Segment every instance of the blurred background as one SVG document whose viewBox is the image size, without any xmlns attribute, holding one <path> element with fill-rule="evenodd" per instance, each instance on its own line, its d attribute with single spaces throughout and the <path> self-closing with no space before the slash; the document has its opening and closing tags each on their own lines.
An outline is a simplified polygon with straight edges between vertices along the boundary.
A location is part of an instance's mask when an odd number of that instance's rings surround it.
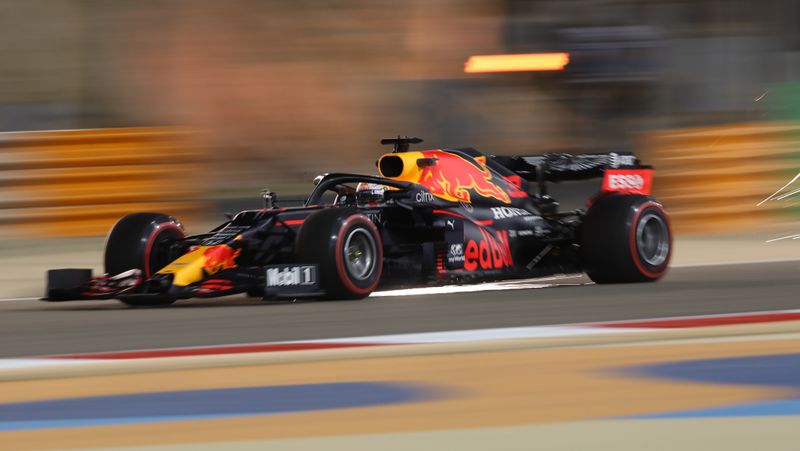
<svg viewBox="0 0 800 451">
<path fill-rule="evenodd" d="M 800 112 L 800 32 L 796 25 L 800 4 L 791 0 L 411 0 L 192 1 L 8 0 L 0 3 L 0 130 L 6 132 L 0 141 L 0 228 L 4 236 L 103 235 L 115 218 L 132 211 L 161 210 L 213 223 L 222 211 L 259 206 L 258 190 L 267 187 L 289 198 L 308 193 L 314 176 L 325 171 L 373 172 L 381 137 L 403 134 L 423 137 L 430 148 L 469 146 L 494 154 L 527 154 L 554 151 L 632 151 L 657 168 L 656 194 L 673 214 L 678 233 L 717 233 L 792 219 L 792 208 L 787 202 L 763 205 L 758 219 L 746 213 L 795 174 L 797 120 Z M 466 73 L 464 64 L 471 56 L 567 52 L 570 62 L 558 70 Z M 78 129 L 86 132 L 40 132 Z"/>
<path fill-rule="evenodd" d="M 455 449 L 424 434 L 412 447 L 409 431 L 448 430 L 462 437 L 457 449 L 796 449 L 800 415 L 800 346 L 797 303 L 800 250 L 789 240 L 764 243 L 775 237 L 800 238 L 797 175 L 800 170 L 800 1 L 792 0 L 2 0 L 0 8 L 0 381 L 0 448 L 21 450 L 214 442 L 201 449 L 216 449 L 226 440 L 401 432 L 355 444 L 323 437 L 307 446 L 225 443 L 226 449 L 385 449 Z M 400 134 L 425 138 L 421 148 L 473 147 L 491 155 L 526 155 L 553 152 L 633 152 L 656 169 L 653 192 L 670 214 L 676 237 L 671 273 L 659 284 L 592 286 L 576 275 L 486 292 L 385 297 L 367 301 L 265 305 L 257 298 L 186 301 L 168 309 L 128 309 L 114 302 L 40 303 L 46 269 L 64 267 L 102 269 L 103 237 L 118 218 L 132 212 L 157 211 L 181 218 L 190 233 L 203 232 L 225 220 L 222 213 L 261 207 L 260 189 L 268 188 L 284 199 L 297 199 L 310 192 L 315 175 L 326 172 L 376 173 L 374 162 L 385 151 L 378 140 Z M 476 329 L 495 338 L 514 338 L 508 328 L 528 330 L 541 341 L 461 345 L 391 354 L 393 346 L 346 355 L 311 354 L 261 361 L 249 344 L 406 334 L 428 344 L 434 334 Z M 267 416 L 167 417 L 158 409 L 185 402 L 193 416 L 206 407 L 249 405 L 250 389 L 263 386 L 294 402 L 343 397 L 347 408 L 274 411 Z M 117 394 L 204 393 L 225 388 L 217 398 L 143 398 L 136 425 L 120 423 L 96 398 L 111 396 L 112 408 L 123 404 Z M 401 404 L 359 408 L 339 383 L 411 393 Z M 549 191 L 568 209 L 582 204 L 600 185 L 597 181 L 553 185 Z M 243 356 L 185 367 L 180 349 L 220 345 Z M 629 333 L 598 341 L 586 324 L 626 320 L 631 333 L 653 327 L 657 335 Z M 481 441 L 459 429 L 530 424 L 542 426 L 512 437 L 493 430 Z M 71 354 L 89 365 L 63 370 L 41 356 Z M 119 352 L 142 356 L 141 367 L 127 360 L 105 367 L 93 359 L 134 359 L 83 354 Z M 30 404 L 41 406 L 44 423 L 20 421 Z M 174 348 L 154 363 L 149 348 Z M 703 314 L 693 321 L 641 321 Z M 87 404 L 57 404 L 68 397 Z M 725 332 L 711 327 L 734 324 Z"/>
</svg>

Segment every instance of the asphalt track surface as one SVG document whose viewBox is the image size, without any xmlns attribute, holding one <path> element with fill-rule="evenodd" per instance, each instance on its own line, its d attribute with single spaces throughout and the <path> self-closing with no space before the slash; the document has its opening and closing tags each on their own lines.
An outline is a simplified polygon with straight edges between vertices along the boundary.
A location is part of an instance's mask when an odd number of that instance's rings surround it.
<svg viewBox="0 0 800 451">
<path fill-rule="evenodd" d="M 674 268 L 659 283 L 594 286 L 583 276 L 543 282 L 556 285 L 548 288 L 372 298 L 362 301 L 339 301 L 268 304 L 256 299 L 243 297 L 182 301 L 165 308 L 129 308 L 116 301 L 53 303 L 30 300 L 0 302 L 0 357 L 10 357 L 174 347 L 365 336 L 470 329 L 526 326 L 788 309 L 800 309 L 800 261 Z"/>
</svg>

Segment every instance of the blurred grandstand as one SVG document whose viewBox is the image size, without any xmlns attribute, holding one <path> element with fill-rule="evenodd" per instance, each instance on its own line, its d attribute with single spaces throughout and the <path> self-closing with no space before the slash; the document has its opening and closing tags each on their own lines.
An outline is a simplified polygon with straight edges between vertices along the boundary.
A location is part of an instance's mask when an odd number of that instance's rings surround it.
<svg viewBox="0 0 800 451">
<path fill-rule="evenodd" d="M 582 151 L 634 150 L 653 163 L 668 168 L 661 198 L 678 211 L 679 231 L 686 215 L 686 231 L 715 229 L 739 216 L 735 201 L 718 193 L 703 196 L 674 190 L 676 184 L 690 191 L 717 181 L 723 186 L 739 179 L 742 165 L 759 158 L 764 169 L 744 192 L 736 192 L 737 201 L 748 205 L 772 191 L 795 168 L 781 168 L 795 159 L 793 122 L 800 114 L 800 31 L 796 26 L 800 3 L 789 0 L 679 0 L 448 0 L 289 2 L 143 0 L 136 2 L 109 2 L 97 0 L 8 0 L 0 4 L 0 55 L 5 65 L 0 77 L 0 131 L 181 125 L 198 131 L 194 146 L 209 165 L 194 177 L 191 195 L 207 199 L 236 199 L 256 193 L 265 186 L 294 195 L 305 191 L 316 173 L 338 170 L 371 172 L 378 138 L 399 133 L 421 135 L 429 146 L 472 146 L 490 153 L 506 154 L 571 149 Z M 562 71 L 465 74 L 464 64 L 472 55 L 569 52 L 569 63 Z M 781 127 L 730 142 L 716 139 L 732 127 L 762 127 L 766 122 L 781 121 Z M 715 216 L 712 226 L 690 209 L 699 203 L 711 206 Z M 726 145 L 718 159 L 692 160 L 692 156 Z M 686 139 L 687 128 L 704 127 L 705 139 Z M 673 132 L 684 137 L 679 151 L 665 143 Z M 14 167 L 5 166 L 3 180 L 15 180 Z M 680 178 L 693 170 L 693 178 Z"/>
</svg>

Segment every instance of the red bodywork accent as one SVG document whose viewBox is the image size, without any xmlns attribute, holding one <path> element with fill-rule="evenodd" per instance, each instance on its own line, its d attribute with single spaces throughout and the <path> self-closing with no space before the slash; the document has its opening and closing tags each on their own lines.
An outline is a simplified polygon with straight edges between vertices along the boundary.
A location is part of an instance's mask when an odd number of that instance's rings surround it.
<svg viewBox="0 0 800 451">
<path fill-rule="evenodd" d="M 452 216 L 457 217 L 463 219 L 469 219 L 464 216 L 460 214 L 452 212 L 445 210 L 433 210 L 434 215 L 435 214 L 443 214 Z"/>
<path fill-rule="evenodd" d="M 208 292 L 217 291 L 224 291 L 228 290 L 233 289 L 233 285 L 232 281 L 225 279 L 208 279 L 201 284 L 198 288 L 199 291 L 210 291 Z"/>
<path fill-rule="evenodd" d="M 504 176 L 504 179 L 518 188 L 522 189 L 522 180 L 520 176 L 518 175 L 513 175 L 509 176 Z"/>
<path fill-rule="evenodd" d="M 446 273 L 446 270 L 444 266 L 444 253 L 439 252 L 441 253 L 437 253 L 436 260 L 436 267 L 438 274 L 442 274 Z"/>
<path fill-rule="evenodd" d="M 528 197 L 528 193 L 521 190 L 522 186 L 522 178 L 518 175 L 513 175 L 511 176 L 506 176 L 502 177 L 509 183 L 508 189 L 508 193 L 511 197 L 516 198 L 523 198 Z"/>
</svg>

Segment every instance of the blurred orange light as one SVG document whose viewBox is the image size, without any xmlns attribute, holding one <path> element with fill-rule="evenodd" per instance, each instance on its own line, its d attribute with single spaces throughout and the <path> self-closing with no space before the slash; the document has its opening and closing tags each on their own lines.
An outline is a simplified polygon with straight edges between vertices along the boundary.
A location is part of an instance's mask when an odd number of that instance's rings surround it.
<svg viewBox="0 0 800 451">
<path fill-rule="evenodd" d="M 569 53 L 533 53 L 531 54 L 482 55 L 478 55 L 470 56 L 469 60 L 465 63 L 465 73 L 513 72 L 530 71 L 548 71 L 563 70 L 569 61 Z"/>
</svg>

